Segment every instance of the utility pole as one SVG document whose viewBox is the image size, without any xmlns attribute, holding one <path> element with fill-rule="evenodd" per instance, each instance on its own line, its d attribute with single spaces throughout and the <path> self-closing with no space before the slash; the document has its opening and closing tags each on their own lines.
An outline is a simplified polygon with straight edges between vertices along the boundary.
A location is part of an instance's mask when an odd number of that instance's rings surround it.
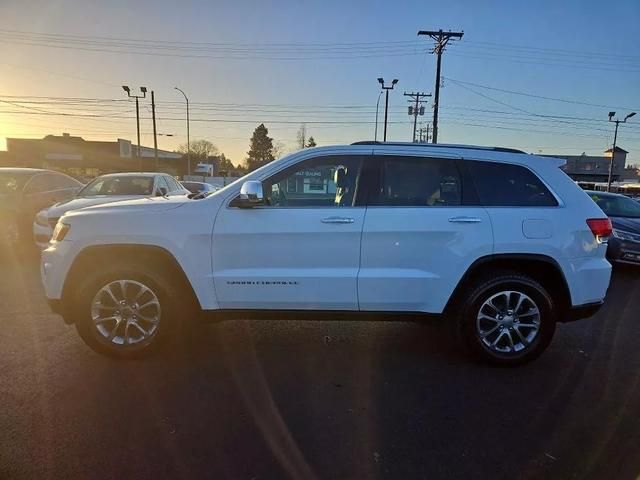
<svg viewBox="0 0 640 480">
<path fill-rule="evenodd" d="M 433 133 L 432 138 L 433 143 L 437 143 L 438 133 L 438 121 L 439 99 L 439 95 L 441 79 L 441 58 L 446 46 L 451 39 L 461 39 L 464 33 L 465 32 L 445 32 L 441 29 L 437 31 L 419 31 L 418 36 L 425 35 L 430 37 L 435 41 L 435 45 L 431 53 L 435 53 L 437 56 L 436 79 L 435 88 L 434 109 L 433 124 Z"/>
<path fill-rule="evenodd" d="M 142 96 L 132 95 L 130 87 L 123 85 L 122 88 L 127 94 L 129 98 L 135 98 L 136 106 L 136 113 L 137 135 L 137 142 L 136 155 L 140 171 L 143 171 L 143 167 L 142 162 L 140 155 L 140 127 L 139 104 L 139 98 L 146 98 L 146 94 L 147 90 L 146 87 L 140 87 L 140 91 L 144 94 Z"/>
<path fill-rule="evenodd" d="M 423 100 L 419 100 L 423 97 L 431 97 L 431 94 L 426 94 L 422 92 L 413 92 L 409 93 L 405 92 L 404 95 L 411 98 L 410 102 L 415 102 L 415 105 L 409 107 L 408 114 L 414 116 L 413 131 L 412 141 L 415 143 L 416 141 L 416 135 L 417 121 L 418 115 L 424 115 L 424 106 L 420 105 L 427 101 Z"/>
<path fill-rule="evenodd" d="M 155 103 L 154 91 L 152 89 L 151 93 L 152 113 L 153 131 L 154 145 L 154 149 L 155 171 L 157 172 L 159 167 L 158 162 L 157 134 L 156 126 Z"/>
<path fill-rule="evenodd" d="M 616 112 L 609 112 L 609 122 L 615 123 L 615 130 L 613 143 L 613 147 L 611 153 L 611 158 L 609 166 L 608 179 L 607 188 L 607 192 L 610 192 L 612 182 L 612 178 L 614 163 L 615 153 L 616 149 L 617 137 L 618 128 L 620 123 L 626 123 L 628 119 L 636 115 L 636 112 L 632 112 L 626 116 L 623 120 L 615 119 L 616 120 L 611 119 L 616 115 Z"/>
<path fill-rule="evenodd" d="M 189 127 L 190 129 L 189 112 L 189 100 L 187 96 L 184 91 L 177 87 L 174 87 L 174 89 L 180 92 L 184 97 L 186 101 L 186 115 L 187 137 L 187 170 L 189 177 L 191 174 L 191 167 L 190 146 L 190 134 Z"/>
<path fill-rule="evenodd" d="M 377 78 L 378 82 L 380 83 L 381 87 L 385 92 L 385 107 L 384 130 L 384 140 L 386 143 L 387 137 L 387 133 L 388 113 L 388 109 L 389 91 L 394 89 L 394 85 L 398 83 L 398 79 L 393 79 L 390 86 L 385 86 L 383 78 Z"/>
</svg>

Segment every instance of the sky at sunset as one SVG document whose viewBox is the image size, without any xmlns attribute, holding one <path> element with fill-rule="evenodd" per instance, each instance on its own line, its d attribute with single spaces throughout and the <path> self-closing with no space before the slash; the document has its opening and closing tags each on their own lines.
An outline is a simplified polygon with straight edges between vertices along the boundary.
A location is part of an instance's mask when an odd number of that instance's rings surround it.
<svg viewBox="0 0 640 480">
<path fill-rule="evenodd" d="M 142 1 L 0 0 L 0 149 L 4 148 L 4 137 L 34 138 L 65 132 L 96 140 L 135 139 L 135 111 L 120 85 L 143 86 L 155 90 L 159 133 L 174 135 L 159 137 L 159 148 L 172 150 L 186 141 L 184 98 L 173 87 L 184 89 L 191 102 L 191 139 L 209 139 L 236 164 L 244 160 L 252 130 L 261 122 L 287 152 L 295 149 L 296 131 L 302 122 L 320 146 L 373 138 L 378 85 L 375 78 L 400 79 L 390 97 L 389 140 L 411 141 L 412 118 L 407 115 L 405 91 L 433 92 L 436 56 L 428 54 L 433 41 L 415 34 L 421 29 L 465 30 L 463 39 L 450 45 L 444 55 L 439 142 L 502 145 L 543 153 L 598 154 L 610 145 L 614 133 L 606 114 L 612 109 L 622 116 L 640 109 L 640 3 L 636 0 L 602 1 L 460 1 L 440 2 L 316 1 Z M 620 128 L 618 144 L 630 152 L 629 161 L 640 161 L 640 119 L 639 115 Z M 149 98 L 142 101 L 142 145 L 153 145 Z M 420 122 L 430 122 L 431 102 Z"/>
</svg>

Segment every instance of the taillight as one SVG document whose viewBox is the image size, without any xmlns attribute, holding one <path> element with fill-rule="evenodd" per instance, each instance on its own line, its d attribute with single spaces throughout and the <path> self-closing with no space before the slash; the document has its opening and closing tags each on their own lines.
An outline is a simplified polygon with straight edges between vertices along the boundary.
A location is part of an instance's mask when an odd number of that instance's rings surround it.
<svg viewBox="0 0 640 480">
<path fill-rule="evenodd" d="M 610 218 L 600 218 L 596 219 L 587 219 L 586 222 L 595 237 L 599 239 L 603 238 L 605 239 L 612 235 L 612 224 Z"/>
</svg>

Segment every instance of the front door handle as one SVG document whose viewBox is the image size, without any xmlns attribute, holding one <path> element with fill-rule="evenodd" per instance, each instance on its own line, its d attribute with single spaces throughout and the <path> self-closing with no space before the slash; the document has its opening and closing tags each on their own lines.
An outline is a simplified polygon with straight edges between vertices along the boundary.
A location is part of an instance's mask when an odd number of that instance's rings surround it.
<svg viewBox="0 0 640 480">
<path fill-rule="evenodd" d="M 449 222 L 454 223 L 478 223 L 482 222 L 482 219 L 477 217 L 461 216 L 457 216 L 459 217 L 453 217 L 448 219 Z"/>
<path fill-rule="evenodd" d="M 350 224 L 354 223 L 354 219 L 353 218 L 343 217 L 334 216 L 330 217 L 322 218 L 321 222 L 327 224 Z"/>
</svg>

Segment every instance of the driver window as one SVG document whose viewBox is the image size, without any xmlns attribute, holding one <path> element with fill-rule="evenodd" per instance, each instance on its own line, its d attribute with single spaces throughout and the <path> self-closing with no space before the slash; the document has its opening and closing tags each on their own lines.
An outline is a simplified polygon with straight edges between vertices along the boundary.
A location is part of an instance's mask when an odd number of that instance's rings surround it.
<svg viewBox="0 0 640 480">
<path fill-rule="evenodd" d="M 353 206 L 361 167 L 361 157 L 351 156 L 329 156 L 310 159 L 288 168 L 263 182 L 265 199 L 268 206 L 277 207 L 348 207 Z"/>
</svg>

